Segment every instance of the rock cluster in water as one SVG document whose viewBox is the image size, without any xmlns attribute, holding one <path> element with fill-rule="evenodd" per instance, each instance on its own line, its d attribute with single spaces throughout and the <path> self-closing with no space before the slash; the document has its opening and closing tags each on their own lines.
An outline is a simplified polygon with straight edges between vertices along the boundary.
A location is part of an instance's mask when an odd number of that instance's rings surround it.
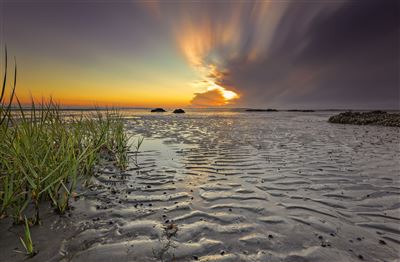
<svg viewBox="0 0 400 262">
<path fill-rule="evenodd" d="M 374 125 L 389 126 L 393 126 L 400 127 L 400 113 L 388 113 L 384 111 L 380 111 L 362 112 L 364 113 L 357 112 L 353 112 L 349 111 L 349 112 L 340 113 L 340 114 L 330 117 L 328 121 L 332 123 L 350 124 L 363 125 Z"/>
<path fill-rule="evenodd" d="M 186 112 L 182 109 L 176 109 L 172 112 L 175 113 L 184 113 Z"/>
<path fill-rule="evenodd" d="M 151 112 L 167 112 L 162 108 L 154 108 L 156 109 L 152 109 Z"/>
</svg>

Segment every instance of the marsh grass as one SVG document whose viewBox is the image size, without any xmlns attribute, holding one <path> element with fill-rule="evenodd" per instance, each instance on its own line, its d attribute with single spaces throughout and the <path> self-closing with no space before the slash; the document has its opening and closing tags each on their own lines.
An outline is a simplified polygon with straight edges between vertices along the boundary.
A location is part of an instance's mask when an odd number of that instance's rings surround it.
<svg viewBox="0 0 400 262">
<path fill-rule="evenodd" d="M 67 116 L 52 99 L 36 104 L 33 99 L 29 109 L 23 107 L 15 94 L 17 75 L 17 68 L 15 64 L 14 77 L 11 88 L 7 91 L 7 50 L 5 56 L 5 68 L 0 98 L 0 218 L 8 216 L 13 218 L 14 223 L 20 224 L 26 222 L 25 216 L 28 216 L 32 224 L 37 224 L 40 220 L 40 207 L 42 202 L 49 202 L 59 214 L 64 214 L 69 208 L 70 199 L 79 184 L 89 180 L 93 174 L 96 166 L 101 159 L 111 160 L 121 169 L 126 168 L 129 162 L 128 153 L 130 137 L 125 131 L 123 117 L 118 111 L 112 110 L 101 111 L 96 109 L 93 113 Z"/>
<path fill-rule="evenodd" d="M 27 218 L 25 217 L 24 236 L 24 238 L 20 237 L 21 244 L 22 244 L 25 250 L 27 256 L 32 257 L 36 255 L 37 253 L 37 251 L 35 250 L 31 235 L 29 223 Z"/>
</svg>

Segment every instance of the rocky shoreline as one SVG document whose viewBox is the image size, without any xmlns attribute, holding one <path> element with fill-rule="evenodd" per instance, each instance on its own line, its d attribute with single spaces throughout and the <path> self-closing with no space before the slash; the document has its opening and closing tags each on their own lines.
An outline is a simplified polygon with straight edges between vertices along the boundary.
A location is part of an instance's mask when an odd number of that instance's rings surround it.
<svg viewBox="0 0 400 262">
<path fill-rule="evenodd" d="M 348 111 L 348 112 L 341 113 L 337 115 L 331 116 L 328 121 L 331 123 L 349 124 L 362 125 L 372 125 L 389 126 L 400 127 L 400 113 L 388 113 L 384 111 L 357 112 Z"/>
</svg>

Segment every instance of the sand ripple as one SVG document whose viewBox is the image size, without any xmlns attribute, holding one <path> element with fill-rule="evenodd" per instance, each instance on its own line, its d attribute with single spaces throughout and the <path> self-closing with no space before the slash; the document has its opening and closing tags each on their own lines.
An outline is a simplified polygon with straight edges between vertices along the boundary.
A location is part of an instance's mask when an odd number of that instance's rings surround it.
<svg viewBox="0 0 400 262">
<path fill-rule="evenodd" d="M 392 261 L 399 258 L 397 251 L 400 247 L 399 210 L 400 137 L 397 129 L 389 127 L 333 125 L 326 122 L 328 114 L 316 112 L 307 114 L 278 112 L 273 114 L 233 114 L 229 115 L 189 114 L 178 116 L 143 115 L 128 122 L 132 133 L 140 132 L 147 137 L 138 156 L 139 167 L 132 165 L 127 171 L 122 173 L 110 166 L 100 171 L 95 180 L 97 191 L 87 193 L 83 200 L 88 216 L 81 226 L 81 233 L 64 243 L 62 256 L 73 261 L 150 261 L 357 261 Z"/>
</svg>

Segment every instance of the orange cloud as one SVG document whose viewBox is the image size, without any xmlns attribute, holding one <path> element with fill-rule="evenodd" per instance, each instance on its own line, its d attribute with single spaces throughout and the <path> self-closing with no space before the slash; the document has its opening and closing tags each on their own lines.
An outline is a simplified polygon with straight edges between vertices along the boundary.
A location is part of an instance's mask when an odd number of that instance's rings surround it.
<svg viewBox="0 0 400 262">
<path fill-rule="evenodd" d="M 213 89 L 215 90 L 206 91 L 201 93 L 195 93 L 195 97 L 191 100 L 191 104 L 194 106 L 199 107 L 213 107 L 222 106 L 226 104 L 226 101 L 221 91 L 217 89 Z"/>
<path fill-rule="evenodd" d="M 273 4 L 268 2 L 238 2 L 233 5 L 219 4 L 210 5 L 198 3 L 190 5 L 182 4 L 178 6 L 161 5 L 161 11 L 166 11 L 167 23 L 170 27 L 179 49 L 190 66 L 199 74 L 200 80 L 196 81 L 196 85 L 201 92 L 195 94 L 193 101 L 201 105 L 206 104 L 212 106 L 233 104 L 239 96 L 227 87 L 224 80 L 229 76 L 229 66 L 232 61 L 240 58 L 244 63 L 257 61 L 264 58 L 273 39 L 273 35 L 287 5 L 286 3 Z"/>
<path fill-rule="evenodd" d="M 191 101 L 191 105 L 195 106 L 196 107 L 210 107 L 227 106 L 235 102 L 239 97 L 237 94 L 231 91 L 225 89 L 221 87 L 217 86 L 218 87 L 210 87 L 207 91 L 194 94 L 194 97 Z"/>
<path fill-rule="evenodd" d="M 273 3 L 269 1 L 237 2 L 231 5 L 224 3 L 218 3 L 208 4 L 200 2 L 187 4 L 183 2 L 176 4 L 167 4 L 157 0 L 155 6 L 150 7 L 161 13 L 164 25 L 170 30 L 176 42 L 177 47 L 187 62 L 200 77 L 190 84 L 197 89 L 191 104 L 198 106 L 223 106 L 237 102 L 239 97 L 236 90 L 242 90 L 240 96 L 245 96 L 249 93 L 244 92 L 244 87 L 235 81 L 229 81 L 237 76 L 232 76 L 232 65 L 243 64 L 243 68 L 249 64 L 256 64 L 266 60 L 275 40 L 274 36 L 277 32 L 277 28 L 288 6 L 288 2 L 281 2 Z"/>
</svg>

